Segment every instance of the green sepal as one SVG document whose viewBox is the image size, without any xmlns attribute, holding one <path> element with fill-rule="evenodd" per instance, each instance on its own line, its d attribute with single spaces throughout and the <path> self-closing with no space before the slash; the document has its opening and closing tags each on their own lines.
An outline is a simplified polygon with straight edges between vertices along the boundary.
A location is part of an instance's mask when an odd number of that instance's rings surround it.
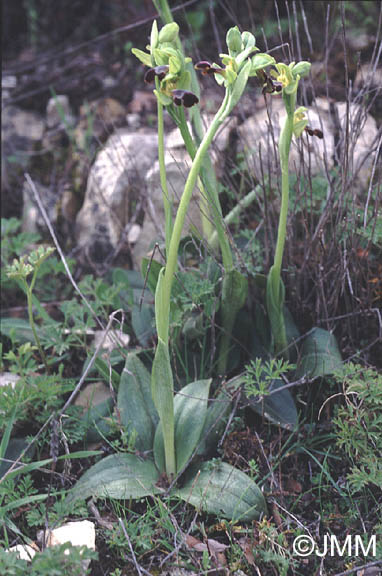
<svg viewBox="0 0 382 576">
<path fill-rule="evenodd" d="M 301 61 L 294 65 L 292 69 L 292 74 L 294 78 L 307 76 L 309 74 L 311 67 L 311 63 L 310 63 L 306 61 Z"/>
<path fill-rule="evenodd" d="M 227 31 L 226 38 L 226 42 L 229 52 L 230 56 L 235 56 L 241 51 L 242 47 L 242 37 L 238 27 L 236 26 L 231 28 Z"/>
<path fill-rule="evenodd" d="M 240 72 L 232 87 L 232 91 L 229 98 L 227 108 L 224 114 L 224 118 L 229 114 L 236 105 L 240 99 L 245 89 L 248 80 L 249 74 L 251 67 L 251 61 L 249 60 L 243 67 Z"/>
<path fill-rule="evenodd" d="M 252 64 L 249 76 L 252 77 L 256 76 L 256 72 L 268 66 L 276 64 L 275 63 L 275 59 L 271 56 L 265 53 L 261 53 L 254 55 L 251 61 Z"/>
<path fill-rule="evenodd" d="M 158 21 L 154 20 L 152 26 L 150 38 L 150 44 L 151 54 L 153 54 L 154 49 L 156 49 L 158 45 L 158 37 L 159 39 L 157 22 Z"/>
<path fill-rule="evenodd" d="M 151 67 L 152 65 L 151 55 L 146 53 L 141 50 L 136 48 L 132 48 L 132 52 L 140 61 L 142 63 L 146 66 Z"/>
</svg>

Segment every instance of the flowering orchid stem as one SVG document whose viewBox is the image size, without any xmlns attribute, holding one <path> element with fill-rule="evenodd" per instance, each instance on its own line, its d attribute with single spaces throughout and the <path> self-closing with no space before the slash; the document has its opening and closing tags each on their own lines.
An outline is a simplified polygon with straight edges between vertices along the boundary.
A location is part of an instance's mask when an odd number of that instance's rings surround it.
<svg viewBox="0 0 382 576">
<path fill-rule="evenodd" d="M 167 184 L 165 161 L 164 129 L 163 110 L 163 106 L 157 98 L 158 131 L 158 154 L 160 173 L 160 180 L 162 189 L 164 210 L 165 214 L 165 232 L 166 254 L 168 254 L 172 231 L 172 203 L 169 194 Z"/>
<path fill-rule="evenodd" d="M 287 350 L 288 346 L 287 339 L 284 315 L 284 294 L 285 290 L 281 277 L 281 270 L 287 230 L 287 222 L 289 198 L 289 157 L 294 125 L 294 113 L 296 97 L 296 93 L 290 94 L 283 93 L 283 97 L 287 115 L 280 135 L 279 144 L 279 148 L 281 172 L 281 205 L 279 219 L 278 231 L 274 262 L 268 274 L 266 299 L 268 314 L 271 326 L 275 355 L 279 354 L 287 358 L 288 354 Z"/>
<path fill-rule="evenodd" d="M 30 286 L 25 279 L 24 281 L 25 291 L 26 292 L 29 324 L 30 324 L 37 347 L 42 361 L 45 367 L 47 374 L 51 373 L 50 372 L 48 363 L 36 329 L 35 323 L 33 315 L 33 297 L 32 299 L 33 290 L 37 275 L 37 270 L 35 270 Z"/>
<path fill-rule="evenodd" d="M 164 276 L 163 283 L 163 289 L 162 306 L 163 316 L 166 320 L 163 325 L 158 327 L 158 335 L 164 342 L 168 342 L 169 330 L 169 318 L 171 291 L 174 277 L 176 271 L 179 245 L 185 218 L 195 184 L 201 168 L 203 159 L 221 123 L 221 118 L 225 108 L 227 97 L 225 97 L 223 103 L 215 116 L 200 145 L 197 151 L 192 164 L 179 205 L 172 233 Z"/>
</svg>

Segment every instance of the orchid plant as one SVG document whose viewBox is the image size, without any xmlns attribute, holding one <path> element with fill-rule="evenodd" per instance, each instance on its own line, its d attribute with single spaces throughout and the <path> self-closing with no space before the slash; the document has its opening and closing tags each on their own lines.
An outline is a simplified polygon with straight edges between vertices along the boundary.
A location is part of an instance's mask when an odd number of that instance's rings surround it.
<svg viewBox="0 0 382 576">
<path fill-rule="evenodd" d="M 231 332 L 238 312 L 245 303 L 248 287 L 247 278 L 235 270 L 219 199 L 208 164 L 208 151 L 219 128 L 239 101 L 251 76 L 263 81 L 265 92 L 281 92 L 287 114 L 279 144 L 282 178 L 282 200 L 275 257 L 266 282 L 266 302 L 276 355 L 288 348 L 284 317 L 284 288 L 281 278 L 281 268 L 285 241 L 289 186 L 289 152 L 293 134 L 298 137 L 306 127 L 305 108 L 296 109 L 296 97 L 299 79 L 309 72 L 310 63 L 277 64 L 271 55 L 259 53 L 253 34 L 233 27 L 226 34 L 227 53 L 220 55 L 221 65 L 201 60 L 194 67 L 204 75 L 212 75 L 224 89 L 223 100 L 206 132 L 191 135 L 186 120 L 186 110 L 192 111 L 199 101 L 199 94 L 190 58 L 185 57 L 179 39 L 179 26 L 171 19 L 171 13 L 164 11 L 168 22 L 159 30 L 154 20 L 147 52 L 134 48 L 133 53 L 147 68 L 144 81 L 153 83 L 158 107 L 158 149 L 165 216 L 166 263 L 158 273 L 155 289 L 155 318 L 158 340 L 150 371 L 137 354 L 129 353 L 119 384 L 118 407 L 121 421 L 135 437 L 136 454 L 115 454 L 100 461 L 85 473 L 69 494 L 69 499 L 92 496 L 128 499 L 170 492 L 202 510 L 237 520 L 251 520 L 267 512 L 262 492 L 253 480 L 227 463 L 200 462 L 201 458 L 210 456 L 216 448 L 230 403 L 230 396 L 223 391 L 209 404 L 210 380 L 199 380 L 189 383 L 174 395 L 174 382 L 169 349 L 171 296 L 178 264 L 178 253 L 186 215 L 194 188 L 197 183 L 210 210 L 218 237 L 224 270 L 221 307 L 222 323 L 229 338 L 222 339 L 219 357 L 218 374 L 225 374 Z M 166 179 L 163 119 L 164 109 L 172 117 L 182 133 L 192 163 L 175 217 Z M 274 67 L 271 78 L 264 71 L 270 66 Z M 241 383 L 240 378 L 230 382 L 233 388 Z M 165 0 L 157 1 L 163 8 Z"/>
</svg>

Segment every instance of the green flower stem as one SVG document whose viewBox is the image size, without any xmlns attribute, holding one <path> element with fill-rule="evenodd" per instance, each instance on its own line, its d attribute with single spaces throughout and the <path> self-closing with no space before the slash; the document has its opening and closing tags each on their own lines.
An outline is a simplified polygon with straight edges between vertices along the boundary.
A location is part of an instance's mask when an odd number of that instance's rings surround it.
<svg viewBox="0 0 382 576">
<path fill-rule="evenodd" d="M 189 204 L 196 181 L 201 169 L 203 159 L 222 121 L 228 98 L 227 93 L 222 104 L 204 137 L 197 151 L 188 176 L 178 209 L 171 238 L 165 271 L 163 281 L 163 291 L 161 303 L 162 307 L 162 317 L 166 320 L 157 327 L 158 335 L 164 342 L 168 342 L 169 332 L 169 319 L 171 292 L 174 276 L 176 271 L 179 245 L 185 218 Z"/>
<path fill-rule="evenodd" d="M 167 184 L 165 161 L 164 129 L 163 110 L 163 106 L 157 98 L 158 128 L 158 156 L 160 172 L 160 180 L 162 189 L 164 210 L 165 214 L 165 232 L 166 254 L 168 254 L 172 231 L 172 204 L 169 195 Z"/>
<path fill-rule="evenodd" d="M 283 91 L 283 98 L 287 115 L 280 135 L 279 144 L 279 149 L 281 172 L 281 204 L 276 247 L 273 265 L 269 272 L 267 286 L 267 306 L 269 315 L 276 354 L 282 354 L 287 357 L 287 340 L 283 309 L 284 305 L 284 290 L 281 278 L 281 269 L 286 237 L 289 196 L 289 156 L 294 124 L 294 112 L 296 100 L 296 90 L 292 94 L 288 94 Z"/>
<path fill-rule="evenodd" d="M 291 117 L 287 115 L 283 128 L 280 135 L 279 145 L 280 151 L 281 179 L 281 206 L 280 210 L 278 230 L 276 247 L 274 259 L 274 265 L 277 275 L 278 284 L 280 283 L 282 262 L 286 238 L 287 220 L 289 201 L 289 154 L 292 136 L 293 134 L 293 116 Z M 279 296 L 279 286 L 277 289 L 277 296 Z"/>
<path fill-rule="evenodd" d="M 29 321 L 33 334 L 41 359 L 45 367 L 47 374 L 50 372 L 47 360 L 39 338 L 37 333 L 33 315 L 33 303 L 32 296 L 33 290 L 37 275 L 35 270 L 30 286 L 25 279 L 24 282 L 27 299 L 28 315 Z"/>
</svg>

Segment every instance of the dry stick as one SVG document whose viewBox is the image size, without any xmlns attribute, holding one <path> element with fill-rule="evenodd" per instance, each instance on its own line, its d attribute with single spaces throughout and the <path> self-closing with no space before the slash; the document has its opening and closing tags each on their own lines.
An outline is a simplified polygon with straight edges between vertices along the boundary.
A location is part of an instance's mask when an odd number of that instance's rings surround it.
<svg viewBox="0 0 382 576">
<path fill-rule="evenodd" d="M 354 573 L 355 572 L 361 571 L 371 567 L 376 566 L 382 566 L 382 560 L 377 560 L 372 562 L 365 564 L 361 566 L 354 567 L 346 571 L 335 574 L 334 576 L 347 576 Z"/>
<path fill-rule="evenodd" d="M 49 218 L 38 191 L 28 172 L 24 174 L 24 175 L 33 193 L 36 202 L 58 252 L 63 263 L 67 275 L 75 290 L 79 295 L 95 320 L 101 329 L 105 331 L 105 326 L 99 318 L 89 302 L 80 289 L 72 275 L 63 252 L 58 241 L 52 225 Z M 123 346 L 118 337 L 111 333 L 108 338 L 117 344 L 120 350 Z M 109 318 L 115 315 L 115 311 Z M 119 310 L 122 314 L 123 314 L 123 310 Z M 109 327 L 110 319 L 108 325 Z"/>
<path fill-rule="evenodd" d="M 100 35 L 92 39 L 80 43 L 57 52 L 54 54 L 49 54 L 37 60 L 37 64 L 41 64 L 76 53 L 82 49 L 97 43 L 100 43 L 125 32 L 147 24 L 152 22 L 159 15 L 155 14 L 155 15 L 139 20 L 131 24 L 120 27 Z M 9 68 L 5 70 L 7 74 L 15 74 L 28 71 L 27 70 L 36 68 L 36 61 L 29 62 L 31 63 L 24 64 L 20 67 Z M 171 12 L 177 12 L 196 3 L 199 0 L 189 0 L 179 5 L 171 8 Z"/>
<path fill-rule="evenodd" d="M 128 543 L 131 553 L 133 563 L 139 575 L 140 576 L 144 574 L 148 576 L 152 576 L 152 574 L 143 568 L 138 564 L 134 550 L 132 546 L 131 541 L 128 534 L 126 530 L 126 528 L 121 518 L 118 518 L 118 521 L 121 527 L 123 533 Z"/>
<path fill-rule="evenodd" d="M 45 223 L 47 227 L 62 261 L 66 272 L 74 288 L 81 298 L 101 329 L 105 329 L 103 324 L 100 320 L 88 301 L 81 291 L 78 285 L 74 279 L 71 273 L 64 254 L 60 246 L 49 218 L 37 189 L 28 172 L 24 176 L 34 196 L 36 202 L 43 217 Z"/>
<path fill-rule="evenodd" d="M 375 157 L 373 164 L 369 187 L 368 190 L 367 200 L 366 200 L 364 213 L 363 228 L 365 229 L 367 225 L 367 217 L 368 209 L 371 197 L 374 178 L 377 165 L 380 151 L 382 143 L 382 134 L 379 140 L 378 145 Z"/>
</svg>

